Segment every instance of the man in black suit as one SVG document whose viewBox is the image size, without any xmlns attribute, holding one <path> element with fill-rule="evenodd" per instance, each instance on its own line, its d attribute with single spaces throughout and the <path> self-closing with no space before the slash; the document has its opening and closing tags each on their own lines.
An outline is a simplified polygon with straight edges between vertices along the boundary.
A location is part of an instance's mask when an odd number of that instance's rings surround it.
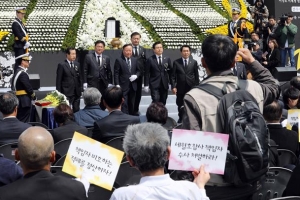
<svg viewBox="0 0 300 200">
<path fill-rule="evenodd" d="M 76 56 L 76 52 L 75 48 L 68 47 L 66 51 L 66 59 L 65 61 L 58 64 L 56 75 L 56 89 L 60 92 L 66 96 L 69 101 L 70 105 L 72 105 L 73 112 L 77 112 L 79 110 L 80 106 L 80 98 L 82 90 L 82 78 L 80 74 L 80 65 L 76 60 L 75 62 Z"/>
<path fill-rule="evenodd" d="M 168 95 L 169 81 L 171 76 L 171 72 L 172 66 L 170 58 L 167 57 L 162 55 L 163 53 L 163 47 L 161 42 L 155 42 L 152 47 L 155 55 L 154 55 L 149 58 L 148 59 L 146 63 L 145 73 L 144 88 L 145 92 L 149 92 L 149 86 L 150 86 L 152 101 L 155 102 L 162 102 L 165 106 Z"/>
<path fill-rule="evenodd" d="M 264 107 L 263 114 L 263 115 L 265 119 L 268 124 L 267 126 L 268 126 L 270 134 L 270 139 L 274 140 L 274 142 L 278 145 L 277 149 L 287 149 L 295 153 L 298 158 L 299 154 L 299 149 L 298 144 L 299 146 L 298 140 L 298 135 L 295 131 L 284 129 L 280 123 L 280 121 L 282 113 L 282 108 L 278 101 L 275 101 L 270 104 Z"/>
<path fill-rule="evenodd" d="M 234 75 L 238 77 L 238 78 L 242 80 L 246 80 L 247 78 L 247 71 L 245 65 L 246 64 L 242 64 L 244 63 L 238 61 L 238 56 L 235 57 L 236 61 L 236 62 L 233 68 L 232 68 Z"/>
<path fill-rule="evenodd" d="M 19 136 L 18 143 L 18 148 L 15 152 L 15 156 L 16 160 L 20 161 L 24 173 L 24 177 L 10 184 L 0 188 L 0 199 L 20 199 L 24 200 L 43 199 L 62 199 L 83 200 L 87 200 L 85 186 L 79 181 L 61 176 L 54 176 L 50 171 L 51 165 L 55 160 L 55 155 L 53 139 L 50 133 L 45 129 L 41 127 L 30 127 Z M 89 185 L 87 184 L 86 188 L 88 189 Z"/>
<path fill-rule="evenodd" d="M 132 56 L 138 59 L 138 63 L 140 74 L 140 75 L 137 79 L 137 88 L 135 101 L 134 110 L 134 115 L 139 115 L 139 105 L 141 100 L 142 90 L 143 80 L 144 74 L 144 70 L 146 63 L 146 49 L 139 45 L 141 37 L 141 35 L 137 32 L 135 32 L 131 34 L 131 41 L 133 49 Z"/>
<path fill-rule="evenodd" d="M 123 47 L 123 51 L 121 57 L 116 59 L 114 67 L 114 81 L 116 86 L 121 87 L 123 92 L 124 102 L 122 106 L 122 111 L 127 114 L 133 115 L 134 114 L 134 110 L 135 100 L 137 88 L 137 79 L 140 75 L 140 73 L 137 60 L 136 58 L 132 57 L 132 45 L 130 44 L 125 44 Z"/>
<path fill-rule="evenodd" d="M 95 122 L 94 124 L 94 128 L 92 138 L 103 143 L 105 143 L 112 139 L 112 138 L 120 136 L 124 136 L 125 131 L 128 125 L 140 123 L 140 118 L 137 116 L 133 116 L 126 114 L 121 111 L 121 106 L 124 101 L 122 89 L 118 87 L 114 86 L 113 87 L 109 87 L 105 92 L 104 97 L 104 103 L 106 107 L 109 112 L 108 116 Z"/>
<path fill-rule="evenodd" d="M 17 114 L 18 104 L 18 100 L 16 96 L 14 94 L 10 93 L 6 93 L 1 95 L 0 96 L 0 111 L 3 115 L 3 120 L 0 120 L 0 146 L 7 143 L 17 142 L 18 139 L 22 132 L 28 128 L 32 126 L 28 124 L 20 121 L 16 118 Z"/>
<path fill-rule="evenodd" d="M 12 32 L 14 36 L 14 42 L 13 49 L 14 47 L 15 58 L 19 57 L 19 56 L 24 54 L 29 51 L 27 50 L 30 45 L 30 44 L 28 41 L 28 35 L 27 30 L 22 20 L 23 20 L 24 17 L 26 13 L 26 8 L 24 7 L 20 7 L 16 8 L 16 17 L 12 24 Z M 14 70 L 15 72 L 20 63 L 21 63 L 21 59 L 16 59 L 16 62 Z"/>
<path fill-rule="evenodd" d="M 17 59 L 21 58 L 21 63 L 16 70 L 12 79 L 12 91 L 14 91 L 19 101 L 19 104 L 17 113 L 17 117 L 20 121 L 25 122 L 29 122 L 30 120 L 31 110 L 32 104 L 32 100 L 36 100 L 36 97 L 32 87 L 30 83 L 29 76 L 26 71 L 29 68 L 31 57 L 29 54 L 24 54 L 18 57 L 17 58 Z"/>
<path fill-rule="evenodd" d="M 104 49 L 105 49 L 105 45 L 104 41 L 99 40 L 95 42 L 94 52 L 91 53 L 86 55 L 83 66 L 84 70 L 84 82 L 83 86 L 85 90 L 88 87 L 93 87 L 98 89 L 102 95 L 104 94 L 105 90 L 108 86 L 111 86 L 113 82 L 112 77 L 112 73 L 110 65 L 110 59 L 107 55 L 103 55 Z M 100 106 L 102 110 L 106 110 L 101 99 L 101 101 Z"/>
<path fill-rule="evenodd" d="M 191 47 L 188 45 L 183 45 L 180 49 L 181 55 L 182 57 L 174 61 L 173 64 L 172 74 L 171 81 L 172 90 L 173 94 L 176 94 L 176 103 L 178 107 L 178 114 L 179 116 L 178 123 L 181 123 L 182 119 L 181 115 L 180 110 L 183 105 L 183 100 L 184 96 L 190 89 L 199 84 L 199 79 L 198 66 L 197 61 L 190 57 L 191 53 Z"/>
</svg>

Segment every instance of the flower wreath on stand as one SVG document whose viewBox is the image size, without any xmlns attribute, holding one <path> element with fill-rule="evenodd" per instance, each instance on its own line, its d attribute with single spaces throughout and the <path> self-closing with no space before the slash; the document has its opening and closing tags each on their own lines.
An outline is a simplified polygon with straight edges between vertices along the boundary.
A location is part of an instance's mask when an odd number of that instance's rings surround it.
<svg viewBox="0 0 300 200">
<path fill-rule="evenodd" d="M 69 105 L 69 101 L 67 99 L 65 95 L 56 90 L 47 94 L 46 97 L 40 100 L 35 102 L 35 105 L 40 106 L 48 106 L 55 107 L 59 105 L 60 103 L 64 103 L 68 105 Z"/>
</svg>

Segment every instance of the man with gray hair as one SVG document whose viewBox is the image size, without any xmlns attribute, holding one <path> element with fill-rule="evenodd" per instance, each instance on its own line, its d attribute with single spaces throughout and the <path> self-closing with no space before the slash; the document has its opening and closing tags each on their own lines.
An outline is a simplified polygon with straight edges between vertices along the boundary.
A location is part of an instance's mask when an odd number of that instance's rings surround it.
<svg viewBox="0 0 300 200">
<path fill-rule="evenodd" d="M 15 158 L 20 161 L 24 174 L 24 178 L 0 188 L 0 199 L 11 199 L 34 200 L 40 200 L 44 199 L 51 200 L 62 199 L 83 200 L 87 199 L 84 185 L 78 181 L 60 176 L 54 176 L 50 171 L 51 164 L 55 161 L 54 143 L 51 134 L 45 129 L 41 127 L 30 127 L 20 135 L 18 142 L 18 148 L 15 152 Z"/>
<path fill-rule="evenodd" d="M 135 200 L 144 199 L 158 199 L 162 200 L 181 199 L 208 200 L 204 187 L 204 186 L 210 177 L 209 173 L 205 172 L 204 166 L 201 166 L 200 170 L 194 170 L 193 174 L 195 179 L 194 182 L 184 181 L 175 181 L 170 178 L 169 174 L 164 174 L 164 167 L 170 156 L 171 149 L 170 148 L 170 139 L 166 130 L 161 125 L 154 123 L 142 123 L 128 126 L 123 143 L 123 147 L 130 165 L 138 169 L 142 175 L 139 185 L 134 185 L 126 187 L 122 187 L 114 191 L 110 200 L 115 200 L 120 199 L 124 200 L 137 199 Z"/>
<path fill-rule="evenodd" d="M 0 111 L 3 115 L 3 120 L 0 120 L 0 145 L 2 145 L 8 143 L 17 142 L 18 139 L 21 133 L 28 128 L 32 126 L 28 124 L 20 121 L 16 118 L 19 103 L 18 99 L 14 94 L 10 93 L 5 93 L 1 95 L 0 96 Z"/>
<path fill-rule="evenodd" d="M 81 126 L 89 127 L 93 127 L 95 121 L 99 120 L 107 116 L 108 112 L 101 110 L 100 105 L 99 107 L 101 100 L 101 94 L 97 88 L 91 87 L 86 89 L 83 93 L 83 97 L 85 105 L 86 105 L 84 109 L 77 111 L 79 112 L 74 113 L 75 121 Z"/>
</svg>

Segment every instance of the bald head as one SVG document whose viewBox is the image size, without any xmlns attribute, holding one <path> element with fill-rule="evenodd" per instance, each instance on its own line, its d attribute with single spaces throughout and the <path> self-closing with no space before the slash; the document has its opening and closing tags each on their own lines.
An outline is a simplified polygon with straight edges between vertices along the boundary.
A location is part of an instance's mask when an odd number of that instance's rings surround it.
<svg viewBox="0 0 300 200">
<path fill-rule="evenodd" d="M 18 154 L 19 158 L 21 161 L 22 167 L 24 167 L 31 170 L 37 170 L 42 169 L 46 166 L 49 165 L 52 154 L 54 150 L 54 144 L 53 139 L 50 133 L 45 129 L 41 127 L 31 127 L 27 129 L 20 135 L 20 136 L 18 140 Z"/>
</svg>

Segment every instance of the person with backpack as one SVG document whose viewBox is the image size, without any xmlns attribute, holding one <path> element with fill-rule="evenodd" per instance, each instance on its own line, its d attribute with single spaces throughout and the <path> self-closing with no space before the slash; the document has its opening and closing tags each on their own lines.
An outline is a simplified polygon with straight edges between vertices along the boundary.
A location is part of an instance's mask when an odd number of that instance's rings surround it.
<svg viewBox="0 0 300 200">
<path fill-rule="evenodd" d="M 225 172 L 224 176 L 211 174 L 211 178 L 206 187 L 207 193 L 211 200 L 220 199 L 224 200 L 243 199 L 251 199 L 252 195 L 256 192 L 261 180 L 268 169 L 269 153 L 269 133 L 265 122 L 262 115 L 263 110 L 263 106 L 273 102 L 279 95 L 279 90 L 278 81 L 274 79 L 270 72 L 257 61 L 253 57 L 248 49 L 240 49 L 238 50 L 232 39 L 227 36 L 215 34 L 207 37 L 202 44 L 202 65 L 206 70 L 208 77 L 203 80 L 200 84 L 188 92 L 184 98 L 184 109 L 182 129 L 222 133 L 230 135 L 229 145 L 225 168 Z M 241 56 L 247 65 L 247 70 L 253 75 L 253 80 L 239 80 L 233 73 L 231 68 L 235 66 L 235 59 L 236 53 Z"/>
</svg>

